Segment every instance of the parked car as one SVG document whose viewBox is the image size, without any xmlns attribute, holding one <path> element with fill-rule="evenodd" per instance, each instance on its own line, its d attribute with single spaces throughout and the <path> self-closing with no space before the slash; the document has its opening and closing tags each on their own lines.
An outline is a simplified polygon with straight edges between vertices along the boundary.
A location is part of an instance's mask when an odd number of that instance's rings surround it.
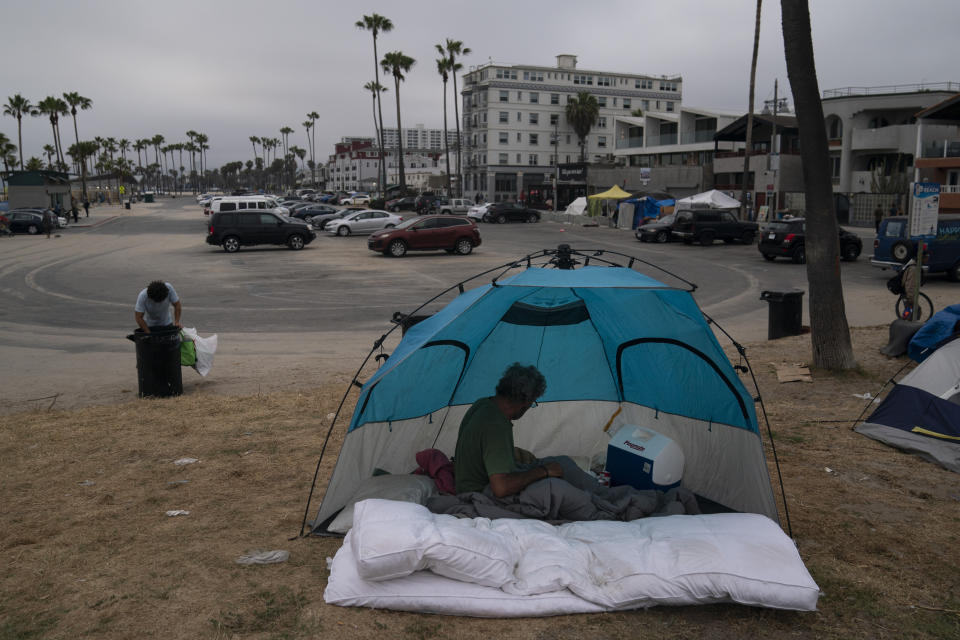
<svg viewBox="0 0 960 640">
<path fill-rule="evenodd" d="M 674 224 L 676 220 L 676 215 L 671 213 L 650 222 L 643 224 L 636 229 L 635 234 L 636 238 L 642 242 L 648 242 L 665 243 L 675 239 L 672 232 Z"/>
<path fill-rule="evenodd" d="M 331 220 L 340 219 L 354 212 L 353 211 L 344 209 L 342 210 L 326 213 L 321 213 L 310 218 L 309 222 L 316 230 L 325 230 L 326 226 Z"/>
<path fill-rule="evenodd" d="M 34 213 L 40 215 L 42 217 L 46 211 L 50 211 L 54 229 L 59 229 L 66 228 L 69 222 L 69 218 L 62 216 L 58 216 L 53 210 L 40 207 L 18 207 L 20 208 L 13 209 L 12 212 L 19 212 Z"/>
<path fill-rule="evenodd" d="M 482 203 L 469 208 L 467 213 L 467 217 L 476 221 L 486 221 L 486 215 L 492 203 Z"/>
<path fill-rule="evenodd" d="M 394 228 L 374 232 L 368 240 L 368 248 L 395 257 L 401 257 L 411 250 L 445 250 L 449 253 L 467 255 L 477 246 L 481 245 L 481 240 L 479 230 L 474 222 L 461 216 L 441 215 L 431 215 L 407 219 Z"/>
<path fill-rule="evenodd" d="M 237 252 L 240 247 L 264 244 L 274 244 L 287 245 L 290 249 L 299 250 L 316 238 L 316 234 L 310 224 L 268 211 L 231 211 L 213 214 L 208 229 L 206 240 L 208 244 L 220 246 L 228 253 Z"/>
<path fill-rule="evenodd" d="M 385 203 L 385 208 L 391 212 L 398 212 L 404 210 L 414 210 L 415 197 L 411 196 L 396 198 L 389 200 Z"/>
<path fill-rule="evenodd" d="M 42 214 L 33 211 L 17 210 L 13 210 L 5 215 L 9 221 L 9 230 L 13 233 L 26 233 L 32 235 L 40 234 L 43 230 Z"/>
<path fill-rule="evenodd" d="M 403 221 L 403 217 L 380 210 L 366 209 L 349 213 L 341 218 L 328 221 L 324 228 L 330 235 L 347 236 L 353 234 L 368 234 L 381 229 L 394 227 Z"/>
<path fill-rule="evenodd" d="M 765 224 L 761 231 L 758 249 L 766 260 L 772 261 L 779 257 L 790 257 L 794 263 L 801 264 L 805 263 L 805 218 L 794 218 L 789 220 L 776 221 Z M 855 261 L 862 251 L 862 240 L 855 234 L 841 228 L 839 229 L 840 257 L 846 261 Z"/>
<path fill-rule="evenodd" d="M 339 204 L 344 205 L 354 205 L 369 204 L 371 200 L 370 194 L 362 193 L 355 193 L 340 199 Z"/>
<path fill-rule="evenodd" d="M 490 205 L 485 220 L 502 224 L 508 221 L 518 221 L 522 222 L 535 223 L 540 221 L 540 214 L 537 210 L 525 207 L 521 204 L 513 202 L 503 202 Z"/>
<path fill-rule="evenodd" d="M 740 220 L 729 211 L 717 209 L 694 209 L 677 211 L 672 233 L 687 244 L 691 244 L 695 241 L 704 246 L 710 246 L 717 238 L 727 242 L 740 241 L 746 244 L 751 244 L 755 239 L 759 225 L 755 222 Z"/>
<path fill-rule="evenodd" d="M 336 209 L 330 206 L 311 203 L 307 203 L 306 206 L 296 207 L 290 212 L 289 217 L 307 222 L 313 225 L 312 219 L 316 216 L 332 213 L 337 213 Z"/>
<path fill-rule="evenodd" d="M 950 280 L 955 282 L 960 281 L 960 214 L 940 214 L 938 218 L 937 236 L 924 242 L 924 252 L 922 257 L 923 269 L 928 273 L 945 273 Z M 870 261 L 871 265 L 884 269 L 891 268 L 899 269 L 901 265 L 915 257 L 919 237 L 910 237 L 907 217 L 895 216 L 882 219 L 874 244 L 874 254 Z"/>
<path fill-rule="evenodd" d="M 440 214 L 455 214 L 466 215 L 473 204 L 471 200 L 458 198 L 454 198 L 446 201 L 445 203 L 436 205 L 435 207 Z"/>
</svg>

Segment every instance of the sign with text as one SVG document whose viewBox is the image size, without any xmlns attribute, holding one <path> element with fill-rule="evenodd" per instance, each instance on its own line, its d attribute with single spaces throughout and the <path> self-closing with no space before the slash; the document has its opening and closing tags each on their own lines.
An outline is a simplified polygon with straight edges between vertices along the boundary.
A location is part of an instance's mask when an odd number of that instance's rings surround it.
<svg viewBox="0 0 960 640">
<path fill-rule="evenodd" d="M 576 164 L 562 164 L 558 166 L 559 180 L 566 182 L 585 182 L 587 175 L 587 169 L 586 164 L 578 163 Z"/>
<path fill-rule="evenodd" d="M 936 237 L 938 223 L 940 187 L 939 183 L 914 183 L 911 203 L 909 232 L 911 236 Z"/>
<path fill-rule="evenodd" d="M 758 208 L 758 212 L 757 221 L 760 222 L 767 222 L 769 217 L 769 207 L 765 205 Z"/>
</svg>

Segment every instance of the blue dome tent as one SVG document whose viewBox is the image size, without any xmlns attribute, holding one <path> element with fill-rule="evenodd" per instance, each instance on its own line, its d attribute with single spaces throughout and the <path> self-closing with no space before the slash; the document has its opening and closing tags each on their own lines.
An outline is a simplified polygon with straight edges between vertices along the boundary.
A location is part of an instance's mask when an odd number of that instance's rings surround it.
<svg viewBox="0 0 960 640">
<path fill-rule="evenodd" d="M 642 425 L 665 435 L 681 445 L 686 461 L 682 486 L 721 510 L 758 513 L 779 520 L 752 396 L 745 388 L 691 294 L 694 288 L 676 288 L 633 270 L 634 258 L 626 266 L 563 246 L 506 266 L 506 271 L 520 270 L 469 290 L 459 285 L 461 293 L 438 312 L 410 328 L 391 355 L 362 387 L 335 467 L 312 528 L 317 533 L 348 502 L 359 484 L 379 469 L 394 473 L 410 473 L 417 451 L 435 447 L 452 456 L 462 415 L 477 398 L 491 395 L 505 367 L 515 361 L 536 366 L 546 377 L 548 387 L 537 408 L 515 423 L 516 444 L 540 455 L 604 456 L 610 435 L 622 424 Z M 585 266 L 570 269 L 578 256 Z"/>
</svg>

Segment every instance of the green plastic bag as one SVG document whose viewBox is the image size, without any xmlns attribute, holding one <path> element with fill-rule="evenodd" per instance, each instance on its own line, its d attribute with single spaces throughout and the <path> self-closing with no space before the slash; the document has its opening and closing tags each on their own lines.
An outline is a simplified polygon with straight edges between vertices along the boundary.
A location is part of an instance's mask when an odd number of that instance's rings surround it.
<svg viewBox="0 0 960 640">
<path fill-rule="evenodd" d="M 185 338 L 184 334 L 181 331 L 180 356 L 180 362 L 181 366 L 194 366 L 196 363 L 196 351 L 194 342 Z"/>
</svg>

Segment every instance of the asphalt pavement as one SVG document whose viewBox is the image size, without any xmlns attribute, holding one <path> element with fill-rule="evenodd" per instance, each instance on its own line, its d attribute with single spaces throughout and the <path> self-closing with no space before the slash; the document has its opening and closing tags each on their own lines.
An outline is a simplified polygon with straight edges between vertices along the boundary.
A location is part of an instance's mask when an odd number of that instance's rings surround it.
<svg viewBox="0 0 960 640">
<path fill-rule="evenodd" d="M 700 307 L 740 343 L 766 339 L 768 307 L 759 297 L 763 290 L 807 290 L 804 267 L 785 261 L 766 263 L 754 246 L 718 243 L 711 247 L 639 243 L 630 231 L 555 223 L 481 224 L 482 245 L 467 257 L 437 252 L 411 253 L 399 260 L 368 251 L 365 237 L 338 238 L 324 233 L 300 252 L 277 246 L 246 247 L 234 255 L 204 243 L 207 222 L 192 196 L 133 204 L 130 210 L 114 205 L 95 205 L 89 215 L 50 238 L 19 236 L 0 241 L 0 352 L 6 366 L 0 370 L 0 409 L 18 406 L 45 390 L 62 395 L 58 406 L 115 401 L 136 393 L 134 346 L 124 337 L 133 327 L 133 304 L 138 292 L 154 278 L 170 281 L 184 300 L 183 324 L 197 328 L 201 335 L 219 334 L 220 346 L 211 377 L 201 378 L 184 368 L 186 392 L 243 393 L 320 384 L 331 374 L 352 374 L 375 342 L 393 326 L 389 321 L 394 312 L 408 313 L 446 289 L 455 287 L 425 309 L 428 313 L 456 296 L 458 282 L 469 288 L 510 272 L 510 264 L 524 265 L 523 256 L 565 243 L 589 253 L 593 264 L 637 258 L 635 268 L 676 287 L 685 285 L 650 265 L 656 265 L 698 285 L 694 295 Z M 893 298 L 883 285 L 890 274 L 869 266 L 873 229 L 864 230 L 864 253 L 858 262 L 841 264 L 848 321 L 853 326 L 888 324 L 893 318 Z M 939 308 L 956 300 L 955 284 L 932 279 L 924 289 Z"/>
</svg>

